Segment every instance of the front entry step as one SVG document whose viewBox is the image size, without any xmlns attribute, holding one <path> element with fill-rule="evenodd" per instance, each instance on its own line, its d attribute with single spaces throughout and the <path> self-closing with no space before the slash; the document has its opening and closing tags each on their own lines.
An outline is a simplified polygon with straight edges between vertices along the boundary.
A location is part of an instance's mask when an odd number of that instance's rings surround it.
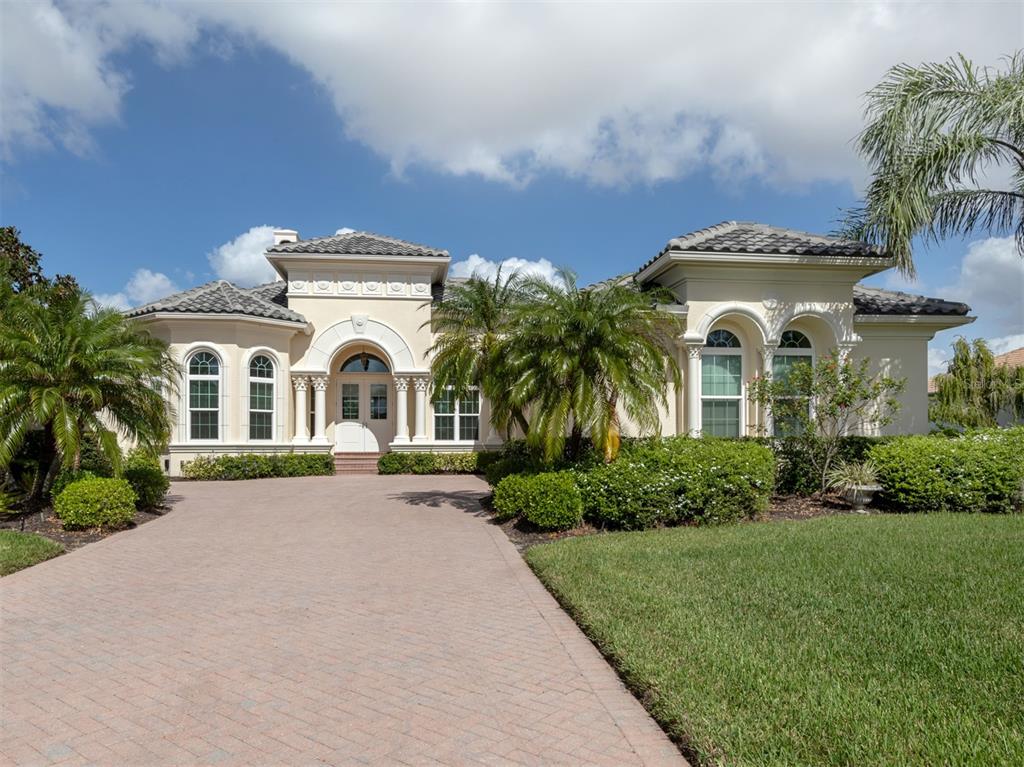
<svg viewBox="0 0 1024 767">
<path fill-rule="evenodd" d="M 378 474 L 377 464 L 381 453 L 355 452 L 334 452 L 335 474 Z"/>
</svg>

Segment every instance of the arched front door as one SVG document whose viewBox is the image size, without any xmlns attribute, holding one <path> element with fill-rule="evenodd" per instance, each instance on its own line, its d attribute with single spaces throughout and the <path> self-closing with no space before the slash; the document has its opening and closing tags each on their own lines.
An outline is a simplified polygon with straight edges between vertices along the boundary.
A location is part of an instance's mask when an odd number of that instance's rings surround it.
<svg viewBox="0 0 1024 767">
<path fill-rule="evenodd" d="M 386 363 L 379 357 L 366 351 L 350 355 L 341 366 L 338 377 L 336 411 L 336 452 L 383 452 L 394 438 L 394 393 L 393 378 Z"/>
</svg>

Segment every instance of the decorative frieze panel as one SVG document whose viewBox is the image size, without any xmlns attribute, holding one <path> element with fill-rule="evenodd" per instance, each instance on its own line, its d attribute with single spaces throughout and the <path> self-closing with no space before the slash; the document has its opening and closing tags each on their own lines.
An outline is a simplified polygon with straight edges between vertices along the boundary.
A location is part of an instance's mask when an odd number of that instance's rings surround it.
<svg viewBox="0 0 1024 767">
<path fill-rule="evenodd" d="M 288 283 L 288 294 L 296 296 L 325 297 L 379 297 L 429 300 L 431 296 L 431 283 L 430 276 L 426 274 L 397 274 L 359 273 L 348 271 L 327 271 L 305 272 L 296 270 L 290 273 Z"/>
</svg>

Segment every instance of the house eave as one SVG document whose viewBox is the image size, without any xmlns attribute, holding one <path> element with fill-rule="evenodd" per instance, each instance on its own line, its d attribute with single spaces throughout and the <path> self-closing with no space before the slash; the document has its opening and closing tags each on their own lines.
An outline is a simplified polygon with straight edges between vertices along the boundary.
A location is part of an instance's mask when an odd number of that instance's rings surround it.
<svg viewBox="0 0 1024 767">
<path fill-rule="evenodd" d="M 446 277 L 451 259 L 450 256 L 414 256 L 392 255 L 312 253 L 268 253 L 264 255 L 282 279 L 288 280 L 287 265 L 306 262 L 350 263 L 368 263 L 426 265 L 430 265 L 433 281 L 443 281 Z"/>
<path fill-rule="evenodd" d="M 942 315 L 901 314 L 858 314 L 853 317 L 854 324 L 887 325 L 920 325 L 936 329 L 943 329 L 963 326 L 974 322 L 977 318 L 973 316 Z"/>
<path fill-rule="evenodd" d="M 258 317 L 239 313 L 224 313 L 208 312 L 204 313 L 192 312 L 154 312 L 129 318 L 138 322 L 148 322 L 164 320 L 228 320 L 236 322 L 240 321 L 291 329 L 295 332 L 303 332 L 308 335 L 312 330 L 311 324 L 307 322 Z"/>
<path fill-rule="evenodd" d="M 884 271 L 892 267 L 891 258 L 880 256 L 863 256 L 857 257 L 843 256 L 802 255 L 747 253 L 733 253 L 702 251 L 668 251 L 640 270 L 636 278 L 638 282 L 645 282 L 654 278 L 673 265 L 681 263 L 735 266 L 810 266 L 834 269 L 850 269 L 855 270 L 866 276 Z"/>
</svg>

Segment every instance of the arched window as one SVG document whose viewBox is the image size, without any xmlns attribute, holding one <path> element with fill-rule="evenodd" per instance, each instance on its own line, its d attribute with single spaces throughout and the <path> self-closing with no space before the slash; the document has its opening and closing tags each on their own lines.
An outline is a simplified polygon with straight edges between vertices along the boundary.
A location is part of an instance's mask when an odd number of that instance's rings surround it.
<svg viewBox="0 0 1024 767">
<path fill-rule="evenodd" d="M 742 348 L 738 337 L 728 330 L 718 329 L 709 333 L 703 352 L 701 366 L 702 433 L 710 436 L 729 437 L 740 437 L 742 422 Z"/>
<path fill-rule="evenodd" d="M 273 361 L 266 355 L 261 354 L 253 357 L 250 362 L 248 374 L 249 380 L 249 440 L 273 440 L 275 388 L 274 377 L 275 373 Z"/>
<path fill-rule="evenodd" d="M 207 351 L 198 351 L 190 357 L 187 365 L 188 389 L 189 436 L 193 440 L 219 440 L 220 402 L 220 377 L 221 369 L 220 362 L 215 355 Z"/>
<path fill-rule="evenodd" d="M 779 346 L 772 360 L 772 376 L 775 381 L 783 384 L 787 389 L 786 393 L 780 397 L 773 425 L 774 436 L 791 436 L 799 432 L 810 415 L 810 399 L 805 392 L 797 391 L 800 387 L 794 382 L 790 388 L 790 375 L 796 366 L 801 364 L 813 365 L 813 348 L 809 339 L 804 333 L 794 330 L 787 330 L 782 333 Z"/>
<path fill-rule="evenodd" d="M 340 372 L 347 373 L 390 373 L 387 363 L 377 356 L 366 352 L 362 352 L 348 358 L 342 366 Z"/>
</svg>

